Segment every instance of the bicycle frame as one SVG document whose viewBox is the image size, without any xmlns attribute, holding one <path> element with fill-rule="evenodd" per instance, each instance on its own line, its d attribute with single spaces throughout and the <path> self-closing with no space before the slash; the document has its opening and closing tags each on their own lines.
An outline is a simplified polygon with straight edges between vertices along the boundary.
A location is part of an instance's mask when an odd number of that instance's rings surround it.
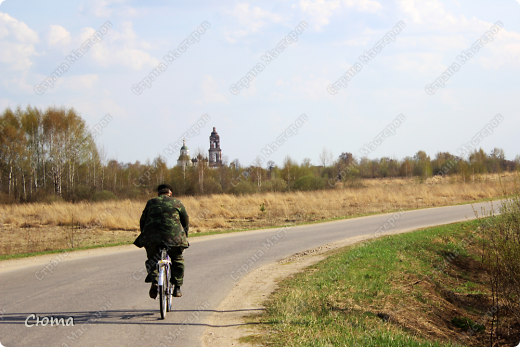
<svg viewBox="0 0 520 347">
<path fill-rule="evenodd" d="M 160 286 L 165 284 L 165 276 L 169 269 L 169 264 L 172 262 L 168 259 L 164 260 L 160 260 L 158 263 L 158 272 L 159 270 L 158 279 L 158 285 Z"/>
</svg>

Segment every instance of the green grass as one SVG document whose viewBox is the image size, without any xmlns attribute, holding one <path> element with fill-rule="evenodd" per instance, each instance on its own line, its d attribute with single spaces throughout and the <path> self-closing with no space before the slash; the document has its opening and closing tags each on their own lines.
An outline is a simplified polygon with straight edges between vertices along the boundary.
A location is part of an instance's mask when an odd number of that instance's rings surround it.
<svg viewBox="0 0 520 347">
<path fill-rule="evenodd" d="M 456 283 L 451 275 L 437 271 L 447 258 L 451 256 L 450 266 L 460 273 L 456 266 L 458 262 L 473 261 L 473 256 L 461 241 L 471 235 L 478 225 L 478 220 L 464 223 L 453 224 L 382 238 L 336 251 L 325 260 L 290 278 L 283 281 L 267 303 L 266 313 L 256 318 L 269 333 L 263 335 L 262 343 L 271 346 L 428 346 L 461 346 L 455 342 L 431 342 L 392 322 L 392 315 L 407 311 L 411 306 L 422 311 L 440 305 L 424 293 L 421 286 L 412 286 L 408 282 L 428 281 L 427 276 L 434 282 Z M 482 286 L 472 282 L 456 286 L 457 292 L 470 295 Z M 403 292 L 402 287 L 410 285 L 409 292 Z"/>
<path fill-rule="evenodd" d="M 5 255 L 0 255 L 0 261 L 5 260 L 25 258 L 49 254 L 53 254 L 67 252 L 99 248 L 111 247 L 125 245 L 132 244 L 132 242 L 121 242 L 117 243 L 113 243 L 101 245 L 95 245 L 73 248 L 60 249 L 37 252 L 28 253 L 24 253 Z"/>
</svg>

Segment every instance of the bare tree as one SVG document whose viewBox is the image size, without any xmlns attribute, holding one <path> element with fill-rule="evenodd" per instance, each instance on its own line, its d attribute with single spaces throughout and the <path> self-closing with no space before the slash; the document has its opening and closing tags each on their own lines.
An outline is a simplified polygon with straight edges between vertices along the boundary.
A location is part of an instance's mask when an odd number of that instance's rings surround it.
<svg viewBox="0 0 520 347">
<path fill-rule="evenodd" d="M 319 160 L 320 164 L 324 167 L 330 166 L 333 162 L 333 155 L 332 151 L 328 150 L 324 147 L 322 151 L 319 156 Z"/>
<path fill-rule="evenodd" d="M 310 168 L 312 166 L 311 161 L 311 159 L 309 158 L 304 158 L 302 161 L 302 167 Z"/>
<path fill-rule="evenodd" d="M 204 195 L 204 173 L 207 168 L 208 159 L 202 155 L 206 152 L 201 148 L 200 147 L 196 150 L 198 163 L 197 165 L 198 175 L 200 193 Z"/>
</svg>

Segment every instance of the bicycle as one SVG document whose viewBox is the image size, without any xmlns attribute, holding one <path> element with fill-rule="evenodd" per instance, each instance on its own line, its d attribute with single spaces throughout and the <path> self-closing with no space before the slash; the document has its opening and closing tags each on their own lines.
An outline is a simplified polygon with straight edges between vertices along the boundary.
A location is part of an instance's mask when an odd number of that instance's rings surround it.
<svg viewBox="0 0 520 347">
<path fill-rule="evenodd" d="M 173 287 L 170 281 L 171 275 L 171 259 L 167 253 L 167 249 L 163 247 L 160 248 L 161 258 L 157 263 L 158 277 L 158 292 L 159 296 L 160 306 L 161 319 L 165 319 L 166 313 L 167 312 L 171 311 L 171 307 L 173 294 Z"/>
</svg>

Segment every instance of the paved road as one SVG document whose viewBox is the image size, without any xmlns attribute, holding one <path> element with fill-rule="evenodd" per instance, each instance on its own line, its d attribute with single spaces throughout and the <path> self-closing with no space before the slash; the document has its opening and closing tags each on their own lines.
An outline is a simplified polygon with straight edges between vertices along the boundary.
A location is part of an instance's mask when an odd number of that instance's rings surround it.
<svg viewBox="0 0 520 347">
<path fill-rule="evenodd" d="M 174 311 L 164 320 L 159 319 L 158 302 L 148 298 L 148 285 L 144 283 L 141 271 L 144 267 L 145 253 L 143 248 L 78 259 L 64 259 L 53 267 L 53 272 L 42 273 L 43 265 L 26 267 L 12 271 L 0 273 L 0 342 L 4 347 L 51 346 L 61 347 L 76 346 L 201 346 L 201 337 L 206 327 L 205 323 L 240 278 L 247 267 L 249 271 L 297 252 L 350 237 L 361 235 L 372 235 L 378 230 L 383 232 L 414 229 L 466 220 L 475 218 L 471 205 L 457 206 L 404 212 L 399 218 L 393 214 L 380 215 L 290 228 L 285 230 L 273 229 L 229 234 L 192 240 L 192 245 L 185 253 L 187 271 L 183 288 L 184 296 L 174 301 Z M 73 317 L 74 326 L 25 326 L 25 320 L 31 314 L 41 317 Z M 490 208 L 488 203 L 473 205 L 479 212 L 482 205 Z M 392 217 L 396 226 L 385 225 Z M 34 324 L 35 320 L 30 318 L 29 323 Z"/>
</svg>

